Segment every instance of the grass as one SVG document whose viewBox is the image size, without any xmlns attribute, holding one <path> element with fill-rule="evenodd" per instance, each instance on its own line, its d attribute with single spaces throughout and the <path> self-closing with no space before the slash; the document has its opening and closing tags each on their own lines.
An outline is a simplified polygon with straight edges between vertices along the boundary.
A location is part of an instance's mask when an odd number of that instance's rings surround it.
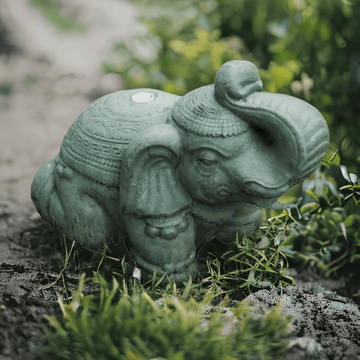
<svg viewBox="0 0 360 360">
<path fill-rule="evenodd" d="M 284 319 L 281 315 L 281 303 L 274 307 L 268 315 L 254 315 L 254 310 L 245 300 L 237 305 L 233 310 L 236 321 L 232 332 L 226 336 L 220 334 L 228 321 L 221 316 L 221 307 L 214 311 L 204 320 L 204 313 L 214 297 L 210 294 L 199 301 L 191 297 L 186 301 L 179 296 L 164 295 L 155 302 L 135 280 L 130 294 L 128 286 L 122 286 L 114 277 L 111 286 L 101 275 L 97 275 L 100 291 L 95 295 L 83 296 L 82 292 L 85 282 L 84 274 L 80 280 L 79 287 L 73 294 L 71 301 L 67 304 L 60 300 L 60 305 L 63 312 L 63 322 L 53 317 L 48 317 L 51 328 L 45 329 L 49 347 L 44 355 L 45 359 L 99 360 L 122 359 L 130 360 L 161 359 L 177 360 L 226 359 L 266 359 L 280 358 L 287 346 L 287 342 L 282 338 L 289 333 L 290 316 Z M 222 301 L 222 305 L 226 305 L 228 296 Z"/>
</svg>

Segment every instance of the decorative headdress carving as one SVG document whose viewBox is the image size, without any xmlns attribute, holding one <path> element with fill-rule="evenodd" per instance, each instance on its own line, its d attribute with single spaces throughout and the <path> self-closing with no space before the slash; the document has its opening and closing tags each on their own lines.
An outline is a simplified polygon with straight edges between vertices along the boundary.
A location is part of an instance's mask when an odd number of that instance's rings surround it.
<svg viewBox="0 0 360 360">
<path fill-rule="evenodd" d="M 210 85 L 195 90 L 187 94 L 176 103 L 172 111 L 171 116 L 176 125 L 189 132 L 202 136 L 222 137 L 235 136 L 244 132 L 250 127 L 247 123 L 243 121 L 236 115 L 219 104 L 216 100 L 214 94 L 214 85 Z"/>
<path fill-rule="evenodd" d="M 142 89 L 121 91 L 110 94 L 97 100 L 78 117 L 65 136 L 60 151 L 61 158 L 66 164 L 80 172 L 81 174 L 107 186 L 119 187 L 119 176 L 123 155 L 130 141 L 138 135 L 144 128 L 160 122 L 165 123 L 167 116 L 178 96 L 156 90 Z M 140 94 L 151 94 L 142 101 Z"/>
<path fill-rule="evenodd" d="M 244 121 L 239 116 L 222 105 L 217 100 L 217 91 L 225 92 L 237 100 L 246 98 L 249 94 L 262 89 L 262 83 L 255 65 L 246 61 L 241 61 L 241 69 L 235 69 L 235 74 L 228 74 L 226 81 L 217 86 L 211 85 L 202 87 L 187 94 L 175 104 L 171 114 L 174 122 L 183 129 L 192 133 L 202 136 L 222 137 L 235 136 L 245 132 L 250 126 Z"/>
</svg>

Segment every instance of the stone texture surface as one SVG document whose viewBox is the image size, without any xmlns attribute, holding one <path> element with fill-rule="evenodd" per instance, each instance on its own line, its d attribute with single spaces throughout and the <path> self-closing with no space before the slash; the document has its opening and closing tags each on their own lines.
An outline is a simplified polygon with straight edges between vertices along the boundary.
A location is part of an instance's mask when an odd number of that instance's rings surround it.
<svg viewBox="0 0 360 360">
<path fill-rule="evenodd" d="M 309 338 L 316 342 L 301 340 L 297 340 L 290 343 L 293 349 L 289 349 L 290 353 L 295 352 L 298 354 L 304 353 L 304 357 L 298 357 L 302 359 L 310 358 L 310 353 L 314 352 L 314 358 L 322 359 L 325 356 L 321 350 L 322 347 L 329 359 L 340 360 L 360 359 L 360 313 L 359 306 L 347 298 L 338 295 L 334 292 L 325 289 L 312 284 L 306 284 L 300 288 L 293 286 L 286 287 L 282 289 L 273 288 L 269 290 L 261 290 L 256 293 L 249 296 L 248 298 L 256 307 L 259 312 L 267 312 L 271 306 L 276 305 L 280 298 L 282 299 L 283 311 L 283 315 L 291 315 L 294 319 L 292 323 L 291 338 Z M 289 355 L 286 359 L 295 359 Z"/>
</svg>

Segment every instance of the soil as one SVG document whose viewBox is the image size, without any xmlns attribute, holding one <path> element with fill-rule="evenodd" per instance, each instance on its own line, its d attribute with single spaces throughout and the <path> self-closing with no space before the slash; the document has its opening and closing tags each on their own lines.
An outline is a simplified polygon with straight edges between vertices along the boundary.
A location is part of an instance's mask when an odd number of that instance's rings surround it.
<svg viewBox="0 0 360 360">
<path fill-rule="evenodd" d="M 32 229 L 20 234 L 15 238 L 2 239 L 0 245 L 2 254 L 7 254 L 7 259 L 2 259 L 0 267 L 0 359 L 36 359 L 45 345 L 43 337 L 44 333 L 42 328 L 47 322 L 43 315 L 53 315 L 62 316 L 57 300 L 59 296 L 64 296 L 62 285 L 56 285 L 47 290 L 42 288 L 51 283 L 57 278 L 62 262 L 60 254 L 51 244 L 60 244 L 58 234 L 48 230 L 42 223 Z M 57 240 L 52 242 L 52 238 Z"/>
<path fill-rule="evenodd" d="M 19 34 L 19 30 L 13 31 L 14 25 L 26 23 L 27 9 L 23 0 L 6 0 L 3 4 L 15 4 L 23 6 L 24 14 L 11 13 L 11 6 L 5 9 L 13 16 L 0 18 L 6 26 L 0 28 L 0 150 L 0 360 L 30 360 L 39 359 L 46 344 L 43 327 L 47 322 L 45 315 L 54 315 L 61 318 L 61 310 L 57 299 L 68 296 L 61 280 L 52 286 L 64 265 L 64 247 L 62 235 L 42 221 L 35 210 L 30 198 L 30 188 L 33 177 L 42 164 L 57 155 L 63 136 L 74 120 L 98 96 L 121 89 L 121 81 L 117 75 L 102 75 L 97 66 L 89 66 L 89 72 L 61 59 L 60 54 L 38 50 L 42 39 L 35 36 L 52 36 L 48 26 L 32 34 L 32 41 L 36 46 L 29 45 Z M 346 287 L 346 281 L 319 278 L 306 271 L 301 274 L 296 274 L 297 286 L 283 291 L 288 297 L 287 310 L 295 319 L 289 358 L 296 359 L 308 359 L 312 348 L 318 350 L 311 358 L 344 359 L 360 359 L 360 325 L 359 306 L 349 297 L 356 292 Z M 263 289 L 254 296 L 260 311 L 265 311 L 279 295 L 276 289 Z M 69 291 L 76 286 L 81 271 L 73 267 L 66 271 L 65 278 Z M 91 37 L 87 43 L 98 62 L 96 41 Z M 131 18 L 127 12 L 122 11 L 123 18 Z M 111 36 L 103 35 L 109 42 L 114 40 Z M 79 37 L 78 46 L 85 41 Z M 69 2 L 61 1 L 65 8 Z M 84 250 L 85 257 L 92 255 Z M 104 0 L 104 4 L 113 2 Z"/>
<path fill-rule="evenodd" d="M 321 358 L 349 360 L 354 359 L 360 359 L 360 311 L 358 306 L 351 300 L 325 288 L 315 283 L 308 282 L 302 286 L 290 286 L 280 289 L 273 288 L 269 290 L 261 290 L 248 296 L 248 300 L 256 305 L 257 310 L 261 313 L 266 313 L 270 306 L 276 305 L 281 297 L 282 305 L 282 311 L 284 315 L 290 315 L 293 317 L 292 326 L 290 333 L 291 338 L 290 345 L 300 347 L 297 339 L 309 339 L 313 342 L 305 346 L 306 350 L 305 355 L 316 355 Z M 293 349 L 289 348 L 286 359 L 293 359 L 295 355 Z M 295 337 L 298 342 L 293 342 Z"/>
</svg>

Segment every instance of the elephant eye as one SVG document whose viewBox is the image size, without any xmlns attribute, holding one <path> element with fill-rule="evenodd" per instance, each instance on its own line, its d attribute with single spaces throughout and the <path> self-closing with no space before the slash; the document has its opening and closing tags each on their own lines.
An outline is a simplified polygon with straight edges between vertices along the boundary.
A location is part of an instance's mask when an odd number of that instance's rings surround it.
<svg viewBox="0 0 360 360">
<path fill-rule="evenodd" d="M 198 167 L 203 171 L 208 172 L 214 169 L 214 165 L 216 162 L 216 161 L 203 158 L 199 158 L 198 161 Z"/>
<path fill-rule="evenodd" d="M 216 162 L 208 159 L 200 158 L 198 160 L 202 163 L 206 165 L 211 165 Z"/>
</svg>

